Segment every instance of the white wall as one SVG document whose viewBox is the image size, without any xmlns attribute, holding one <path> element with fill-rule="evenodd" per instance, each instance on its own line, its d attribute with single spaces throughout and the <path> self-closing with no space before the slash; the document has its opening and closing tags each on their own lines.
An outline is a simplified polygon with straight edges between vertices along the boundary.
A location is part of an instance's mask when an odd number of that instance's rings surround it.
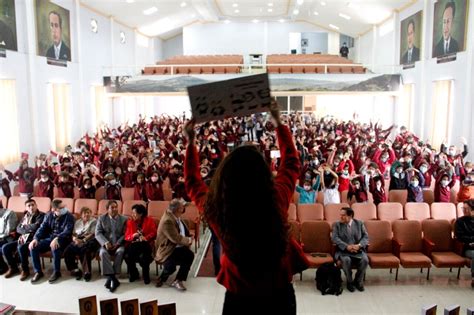
<svg viewBox="0 0 474 315">
<path fill-rule="evenodd" d="M 304 22 L 285 23 L 273 22 L 256 23 L 238 22 L 233 22 L 228 24 L 222 23 L 196 23 L 183 28 L 183 47 L 185 55 L 224 54 L 239 54 L 246 55 L 254 53 L 269 54 L 284 54 L 289 53 L 290 41 L 289 33 L 328 32 L 328 31 L 311 24 Z M 328 34 L 335 34 L 333 31 Z M 337 47 L 336 55 L 339 50 Z"/>
<path fill-rule="evenodd" d="M 71 140 L 76 141 L 87 131 L 92 130 L 95 109 L 95 105 L 92 101 L 91 86 L 102 85 L 102 78 L 106 73 L 110 73 L 110 66 L 127 65 L 128 69 L 122 68 L 113 69 L 115 74 L 126 73 L 138 66 L 155 62 L 154 45 L 153 40 L 146 38 L 149 44 L 149 48 L 135 46 L 135 32 L 131 29 L 115 22 L 108 18 L 91 11 L 79 4 L 79 0 L 67 0 L 55 1 L 61 6 L 70 11 L 70 21 L 72 44 L 72 62 L 68 62 L 67 68 L 47 65 L 46 58 L 36 55 L 36 42 L 34 0 L 16 1 L 16 15 L 18 46 L 18 52 L 7 51 L 7 58 L 0 58 L 0 79 L 14 79 L 16 83 L 18 110 L 18 128 L 21 152 L 29 152 L 33 157 L 41 152 L 47 152 L 53 148 L 50 139 L 54 124 L 52 120 L 53 115 L 47 99 L 47 87 L 49 83 L 65 83 L 70 85 L 72 110 L 71 117 Z M 99 30 L 97 34 L 90 32 L 90 18 L 98 20 Z M 125 31 L 127 38 L 127 44 L 120 44 L 119 31 Z"/>
<path fill-rule="evenodd" d="M 183 34 L 180 34 L 176 36 L 167 40 L 163 41 L 162 48 L 163 52 L 162 54 L 162 58 L 165 59 L 172 57 L 172 56 L 183 55 Z"/>
<path fill-rule="evenodd" d="M 301 35 L 302 39 L 307 39 L 308 41 L 308 45 L 306 48 L 306 54 L 312 54 L 315 52 L 319 52 L 325 54 L 329 53 L 328 52 L 328 36 L 327 32 L 306 32 Z"/>
</svg>

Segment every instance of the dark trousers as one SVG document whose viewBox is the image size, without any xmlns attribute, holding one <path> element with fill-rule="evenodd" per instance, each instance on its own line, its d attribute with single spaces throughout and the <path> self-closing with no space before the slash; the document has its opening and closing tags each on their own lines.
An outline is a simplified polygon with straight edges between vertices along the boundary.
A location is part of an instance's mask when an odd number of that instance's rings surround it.
<svg viewBox="0 0 474 315">
<path fill-rule="evenodd" d="M 42 269 L 40 259 L 40 253 L 51 252 L 53 257 L 53 267 L 54 272 L 60 272 L 60 268 L 61 256 L 65 248 L 68 244 L 64 242 L 59 241 L 59 248 L 55 250 L 51 250 L 50 244 L 52 239 L 48 238 L 39 241 L 37 246 L 30 251 L 30 254 L 32 258 L 33 266 L 35 273 L 42 272 Z"/>
<path fill-rule="evenodd" d="M 172 273 L 173 274 L 176 270 L 176 266 L 179 265 L 180 267 L 178 272 L 176 276 L 176 280 L 181 281 L 186 281 L 188 274 L 194 258 L 194 254 L 187 246 L 179 247 L 175 248 L 173 252 L 163 264 L 163 271 L 160 277 L 164 283 Z"/>
<path fill-rule="evenodd" d="M 94 239 L 79 246 L 74 243 L 69 244 L 64 251 L 64 258 L 66 266 L 68 271 L 72 271 L 78 269 L 78 265 L 76 261 L 76 257 L 79 257 L 84 273 L 91 273 L 91 262 L 100 246 L 98 242 Z"/>
<path fill-rule="evenodd" d="M 368 264 L 368 256 L 363 252 L 360 258 L 345 255 L 338 257 L 342 264 L 342 268 L 346 276 L 347 283 L 351 285 L 354 281 L 358 285 L 362 285 L 364 277 Z M 357 271 L 354 280 L 352 278 L 352 268 L 353 266 L 357 268 Z"/>
<path fill-rule="evenodd" d="M 130 274 L 133 272 L 137 272 L 136 263 L 137 263 L 141 266 L 143 270 L 149 270 L 149 265 L 153 260 L 152 253 L 152 249 L 149 243 L 145 241 L 146 242 L 134 242 L 130 244 L 126 247 L 125 255 L 125 259 Z"/>
<path fill-rule="evenodd" d="M 19 244 L 17 240 L 6 244 L 2 248 L 2 253 L 11 269 L 15 269 L 18 268 L 17 261 L 15 257 L 15 253 L 17 252 L 20 260 L 22 271 L 28 271 L 29 267 L 28 261 L 29 249 L 28 250 L 29 241 L 25 244 Z"/>
<path fill-rule="evenodd" d="M 219 240 L 213 230 L 211 229 L 212 252 L 213 256 L 213 262 L 215 273 L 216 276 L 219 273 L 221 265 L 220 266 L 221 249 L 221 245 Z"/>
<path fill-rule="evenodd" d="M 3 247 L 9 242 L 5 239 L 0 241 L 0 270 L 6 270 L 8 267 L 3 258 L 2 251 L 3 253 Z"/>
<path fill-rule="evenodd" d="M 248 315 L 257 314 L 273 314 L 296 315 L 296 300 L 293 286 L 290 282 L 284 288 L 276 290 L 266 295 L 249 295 L 244 293 L 234 293 L 226 291 L 223 309 L 222 315 L 237 315 L 244 314 Z"/>
</svg>

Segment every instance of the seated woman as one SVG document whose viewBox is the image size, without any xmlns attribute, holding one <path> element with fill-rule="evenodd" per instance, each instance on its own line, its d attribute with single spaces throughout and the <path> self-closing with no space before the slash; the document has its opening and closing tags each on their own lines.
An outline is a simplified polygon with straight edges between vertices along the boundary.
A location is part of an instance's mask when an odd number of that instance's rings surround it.
<svg viewBox="0 0 474 315">
<path fill-rule="evenodd" d="M 73 238 L 71 243 L 66 248 L 64 252 L 64 257 L 67 268 L 71 273 L 71 275 L 76 277 L 76 280 L 80 280 L 84 274 L 84 280 L 88 282 L 91 278 L 91 261 L 99 247 L 99 243 L 95 240 L 95 229 L 97 221 L 92 215 L 91 209 L 87 207 L 83 207 L 80 211 L 80 218 L 76 220 L 73 231 Z M 77 255 L 79 258 L 83 271 L 79 270 L 76 260 Z"/>
<path fill-rule="evenodd" d="M 157 227 L 155 221 L 151 218 L 147 216 L 147 210 L 145 206 L 141 204 L 135 204 L 132 208 L 132 217 L 127 222 L 125 235 L 126 249 L 125 259 L 129 270 L 129 281 L 133 282 L 139 278 L 139 274 L 135 263 L 139 263 L 142 268 L 142 275 L 145 284 L 150 284 L 149 266 L 153 259 L 152 254 L 153 244 L 157 234 Z"/>
</svg>

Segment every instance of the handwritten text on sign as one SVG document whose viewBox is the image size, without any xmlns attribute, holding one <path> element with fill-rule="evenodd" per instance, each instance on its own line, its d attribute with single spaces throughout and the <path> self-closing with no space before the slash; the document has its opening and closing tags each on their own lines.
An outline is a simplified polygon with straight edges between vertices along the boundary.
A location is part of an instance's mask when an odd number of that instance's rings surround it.
<svg viewBox="0 0 474 315">
<path fill-rule="evenodd" d="M 206 84 L 193 86 L 188 87 L 188 93 L 191 105 L 193 118 L 199 123 L 208 121 L 221 119 L 225 117 L 244 116 L 260 112 L 266 111 L 270 105 L 271 100 L 268 76 L 267 74 L 260 74 L 251 76 Z"/>
</svg>

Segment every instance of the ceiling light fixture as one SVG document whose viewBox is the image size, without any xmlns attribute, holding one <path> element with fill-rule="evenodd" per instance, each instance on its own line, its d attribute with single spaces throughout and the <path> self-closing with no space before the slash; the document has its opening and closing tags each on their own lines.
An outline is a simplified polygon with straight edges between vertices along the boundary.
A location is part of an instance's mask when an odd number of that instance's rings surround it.
<svg viewBox="0 0 474 315">
<path fill-rule="evenodd" d="M 268 6 L 272 7 L 274 5 L 272 4 L 274 3 L 270 2 L 269 1 Z"/>
<path fill-rule="evenodd" d="M 255 19 L 251 21 L 254 23 L 258 23 L 260 21 L 256 19 Z"/>
<path fill-rule="evenodd" d="M 315 11 L 312 13 L 316 16 L 318 16 L 320 14 L 316 11 Z"/>
<path fill-rule="evenodd" d="M 187 4 L 184 0 L 182 3 L 181 1 L 180 7 L 184 8 L 185 6 L 186 8 Z"/>
<path fill-rule="evenodd" d="M 298 15 L 299 14 L 299 10 L 298 9 L 294 9 L 293 12 L 294 15 Z"/>
<path fill-rule="evenodd" d="M 339 16 L 347 20 L 349 20 L 352 18 L 350 16 L 343 13 L 339 13 Z"/>
<path fill-rule="evenodd" d="M 329 24 L 329 28 L 330 27 L 334 29 L 339 30 L 339 27 L 335 25 L 331 24 Z"/>
<path fill-rule="evenodd" d="M 237 9 L 233 11 L 235 12 L 233 13 L 239 13 L 241 11 Z"/>
<path fill-rule="evenodd" d="M 157 7 L 153 7 L 149 8 L 143 11 L 143 14 L 146 15 L 150 15 L 158 11 Z"/>
<path fill-rule="evenodd" d="M 239 6 L 238 5 L 237 3 L 233 3 L 232 6 L 233 7 L 235 8 Z"/>
<path fill-rule="evenodd" d="M 134 0 L 126 0 L 127 3 L 133 3 L 136 1 Z"/>
<path fill-rule="evenodd" d="M 304 0 L 297 0 L 297 4 L 300 5 L 302 5 L 304 2 Z"/>
<path fill-rule="evenodd" d="M 279 22 L 281 23 L 285 23 L 285 19 L 280 19 Z"/>
<path fill-rule="evenodd" d="M 224 21 L 225 24 L 229 24 L 231 21 L 227 19 L 227 20 Z"/>
<path fill-rule="evenodd" d="M 323 7 L 324 5 L 325 7 L 326 3 L 325 1 L 321 1 L 320 3 Z"/>
<path fill-rule="evenodd" d="M 268 8 L 268 10 L 267 10 L 269 13 L 273 11 L 273 9 L 272 8 Z"/>
</svg>

